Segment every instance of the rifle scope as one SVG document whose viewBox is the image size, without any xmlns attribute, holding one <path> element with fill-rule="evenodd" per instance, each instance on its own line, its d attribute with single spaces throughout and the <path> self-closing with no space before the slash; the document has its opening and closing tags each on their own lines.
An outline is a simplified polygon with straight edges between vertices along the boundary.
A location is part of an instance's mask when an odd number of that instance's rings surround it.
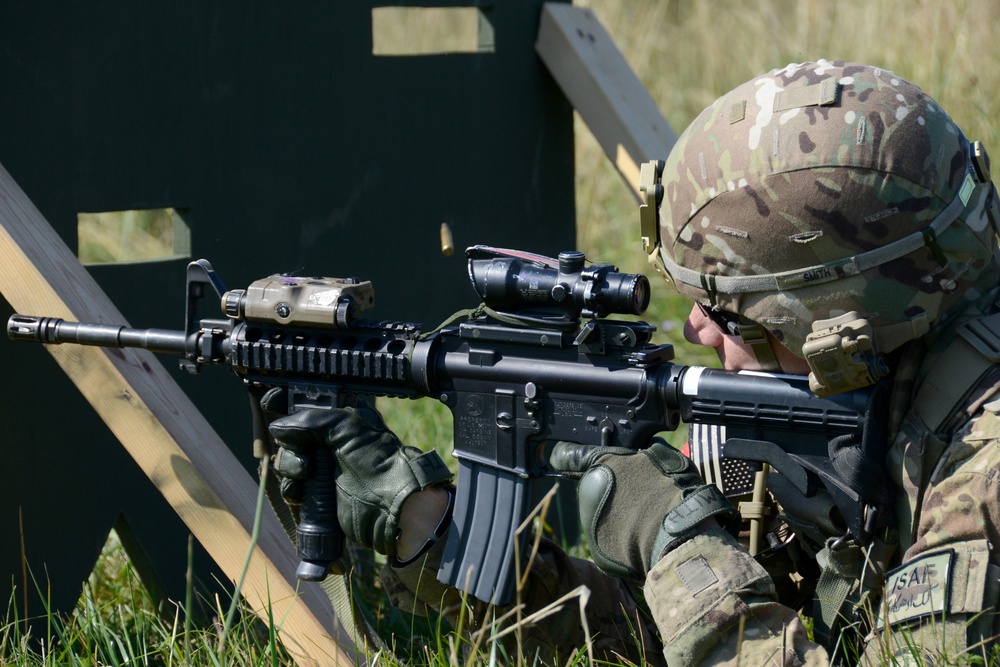
<svg viewBox="0 0 1000 667">
<path fill-rule="evenodd" d="M 577 251 L 560 252 L 557 260 L 539 255 L 484 246 L 473 246 L 467 250 L 469 276 L 474 288 L 487 306 L 499 311 L 516 313 L 551 310 L 559 311 L 571 319 L 584 315 L 590 317 L 604 317 L 610 314 L 641 315 L 648 306 L 650 298 L 649 280 L 644 274 L 619 273 L 613 265 L 587 265 L 584 253 Z"/>
</svg>

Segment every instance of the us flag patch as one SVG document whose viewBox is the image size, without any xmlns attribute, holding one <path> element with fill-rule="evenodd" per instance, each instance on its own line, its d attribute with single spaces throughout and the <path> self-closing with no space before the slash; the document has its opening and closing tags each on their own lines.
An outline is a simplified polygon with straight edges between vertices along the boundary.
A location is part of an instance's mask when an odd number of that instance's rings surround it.
<svg viewBox="0 0 1000 667">
<path fill-rule="evenodd" d="M 688 449 L 688 454 L 706 482 L 717 486 L 726 497 L 745 496 L 753 491 L 756 466 L 748 461 L 726 458 L 723 454 L 723 444 L 726 439 L 726 429 L 724 425 L 695 423 L 690 425 Z"/>
</svg>

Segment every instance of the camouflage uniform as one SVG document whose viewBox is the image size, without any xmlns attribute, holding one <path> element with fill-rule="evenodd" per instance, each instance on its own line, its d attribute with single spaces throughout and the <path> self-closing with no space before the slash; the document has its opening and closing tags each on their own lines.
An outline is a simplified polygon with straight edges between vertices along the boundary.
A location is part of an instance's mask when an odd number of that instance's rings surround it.
<svg viewBox="0 0 1000 667">
<path fill-rule="evenodd" d="M 995 614 L 1000 580 L 1000 556 L 992 546 L 1000 543 L 1000 404 L 994 394 L 1000 387 L 1000 374 L 991 373 L 958 413 L 959 427 L 946 429 L 951 435 L 931 433 L 918 414 L 907 410 L 889 452 L 889 466 L 898 490 L 899 550 L 891 565 L 919 563 L 923 555 L 953 551 L 948 574 L 936 573 L 937 592 L 948 594 L 947 608 L 930 617 L 907 619 L 903 609 L 897 619 L 910 630 L 868 635 L 864 664 L 893 664 L 890 655 L 903 662 L 915 653 L 935 660 L 919 664 L 952 664 L 941 658 L 957 659 L 970 646 L 987 637 L 1000 636 L 1000 618 Z M 779 604 L 770 575 L 725 534 L 698 537 L 663 558 L 648 575 L 644 593 L 662 636 L 669 664 L 828 664 L 827 649 L 811 642 L 796 611 Z M 887 604 L 914 596 L 913 586 L 899 586 L 885 598 Z M 693 587 L 691 574 L 681 575 L 696 568 L 712 585 Z M 898 399 L 909 403 L 909 382 L 896 386 Z M 877 598 L 863 616 L 886 614 Z M 993 649 L 987 645 L 971 648 L 970 655 L 980 655 Z M 919 359 L 909 359 L 906 364 L 919 365 Z M 923 366 L 934 361 L 929 354 Z"/>
<path fill-rule="evenodd" d="M 943 110 L 920 89 L 888 71 L 851 63 L 821 61 L 777 70 L 740 86 L 705 110 L 681 136 L 663 171 L 664 199 L 660 211 L 664 244 L 658 257 L 680 291 L 706 305 L 737 313 L 759 324 L 792 351 L 801 350 L 813 322 L 858 310 L 874 325 L 879 352 L 891 355 L 895 376 L 889 469 L 896 486 L 900 561 L 911 565 L 892 577 L 885 600 L 898 624 L 929 628 L 927 634 L 886 633 L 887 640 L 869 638 L 869 660 L 910 649 L 900 643 L 909 636 L 930 655 L 954 655 L 964 649 L 967 623 L 984 609 L 968 637 L 996 636 L 1000 627 L 992 616 L 998 585 L 997 527 L 1000 523 L 1000 457 L 995 375 L 987 365 L 970 396 L 914 392 L 925 384 L 950 384 L 954 369 L 935 368 L 935 359 L 946 353 L 964 320 L 993 312 L 998 284 L 994 188 L 969 160 L 970 144 Z M 650 571 L 645 591 L 672 664 L 736 663 L 739 650 L 747 664 L 824 664 L 826 651 L 809 642 L 795 612 L 777 604 L 769 576 L 743 551 L 726 547 L 724 536 L 704 536 L 669 554 Z M 944 609 L 916 605 L 915 596 L 919 585 L 948 595 Z M 929 424 L 926 406 L 942 400 L 955 408 L 953 417 Z"/>
<path fill-rule="evenodd" d="M 956 397 L 939 388 L 953 381 L 955 358 L 948 356 L 964 323 L 994 312 L 1000 278 L 995 231 L 995 188 L 969 157 L 970 143 L 942 109 L 920 89 L 888 71 L 851 63 L 820 61 L 776 70 L 736 88 L 703 112 L 680 137 L 663 170 L 664 196 L 660 211 L 662 245 L 651 247 L 650 259 L 684 293 L 707 307 L 736 313 L 760 325 L 793 353 L 801 350 L 813 323 L 856 310 L 872 323 L 880 354 L 887 355 L 894 373 L 888 464 L 897 494 L 898 547 L 890 562 L 884 598 L 877 584 L 867 599 L 872 620 L 864 657 L 847 655 L 848 662 L 890 663 L 888 656 L 942 659 L 992 650 L 991 644 L 966 648 L 984 638 L 1000 636 L 1000 621 L 995 613 L 1000 583 L 1000 419 L 1000 372 L 986 362 Z M 544 547 L 528 590 L 532 610 L 585 582 L 593 590 L 596 616 L 589 624 L 603 654 L 636 657 L 636 635 L 650 662 L 649 637 L 656 633 L 668 664 L 828 664 L 828 648 L 812 642 L 797 610 L 781 604 L 772 575 L 724 531 L 713 527 L 668 553 L 648 573 L 643 591 L 655 627 L 644 627 L 628 587 L 611 583 L 589 564 L 570 560 L 552 545 Z M 543 621 L 531 645 L 550 658 L 580 644 L 585 638 L 575 610 Z M 417 600 L 437 607 L 445 593 L 433 586 L 414 597 L 417 578 L 433 583 L 433 561 L 425 571 L 417 567 L 385 574 L 398 603 L 412 608 Z M 845 578 L 858 598 L 861 572 Z M 895 630 L 878 632 L 885 619 Z"/>
</svg>

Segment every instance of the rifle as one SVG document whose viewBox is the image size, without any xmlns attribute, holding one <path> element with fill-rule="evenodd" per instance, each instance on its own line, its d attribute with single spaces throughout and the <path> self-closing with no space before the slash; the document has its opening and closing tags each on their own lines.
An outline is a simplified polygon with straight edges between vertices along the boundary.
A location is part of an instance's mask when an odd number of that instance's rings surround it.
<svg viewBox="0 0 1000 667">
<path fill-rule="evenodd" d="M 883 420 L 866 418 L 884 407 L 885 395 L 882 385 L 822 399 L 810 393 L 807 378 L 728 371 L 673 363 L 673 346 L 650 343 L 655 328 L 643 321 L 609 318 L 613 315 L 641 316 L 650 301 L 646 276 L 619 272 L 615 266 L 588 264 L 583 252 L 562 252 L 558 258 L 475 245 L 466 251 L 469 277 L 483 304 L 428 332 L 413 323 L 361 320 L 357 315 L 374 305 L 374 289 L 368 280 L 272 275 L 243 289 L 227 290 L 206 259 L 189 263 L 186 274 L 187 304 L 185 330 L 141 329 L 14 314 L 7 322 L 11 340 L 138 348 L 182 356 L 181 367 L 196 374 L 206 365 L 229 365 L 255 397 L 255 441 L 266 441 L 266 423 L 260 413 L 259 398 L 270 387 L 286 388 L 290 411 L 338 407 L 366 397 L 435 398 L 451 410 L 458 469 L 455 506 L 437 579 L 487 602 L 509 604 L 514 594 L 516 541 L 527 539 L 516 530 L 530 513 L 533 482 L 548 475 L 544 443 L 564 440 L 597 446 L 644 448 L 656 433 L 676 430 L 681 422 L 724 426 L 724 455 L 758 469 L 767 462 L 809 497 L 821 486 L 833 496 L 852 538 L 865 543 L 889 508 L 867 463 L 880 461 L 884 447 Z M 313 582 L 342 571 L 343 538 L 337 523 L 332 453 L 315 452 L 316 473 L 306 482 L 297 530 L 298 578 Z M 199 312 L 206 299 L 220 303 L 224 317 L 201 318 Z"/>
</svg>

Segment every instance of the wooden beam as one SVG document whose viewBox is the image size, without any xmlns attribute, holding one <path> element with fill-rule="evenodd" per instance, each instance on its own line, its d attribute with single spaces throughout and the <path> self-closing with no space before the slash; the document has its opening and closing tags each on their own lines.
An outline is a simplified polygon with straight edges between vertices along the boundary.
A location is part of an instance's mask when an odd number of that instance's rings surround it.
<svg viewBox="0 0 1000 667">
<path fill-rule="evenodd" d="M 565 94 L 635 195 L 639 198 L 639 167 L 643 162 L 654 159 L 665 159 L 676 140 L 676 136 L 650 95 L 615 45 L 612 39 L 591 10 L 561 3 L 547 3 L 543 7 L 536 47 L 536 51 Z"/>
<path fill-rule="evenodd" d="M 71 345 L 48 346 L 48 350 L 231 581 L 239 580 L 250 546 L 258 486 L 151 352 L 131 349 L 108 352 L 100 348 Z M 0 164 L 0 291 L 17 312 L 28 315 L 52 316 L 74 321 L 125 324 L 125 319 L 5 169 Z M 352 643 L 319 585 L 298 586 L 294 573 L 297 564 L 294 549 L 269 507 L 264 513 L 257 547 L 253 552 L 242 593 L 252 609 L 266 621 L 269 605 L 274 619 L 282 619 L 278 631 L 282 643 L 300 665 L 355 665 Z"/>
</svg>

